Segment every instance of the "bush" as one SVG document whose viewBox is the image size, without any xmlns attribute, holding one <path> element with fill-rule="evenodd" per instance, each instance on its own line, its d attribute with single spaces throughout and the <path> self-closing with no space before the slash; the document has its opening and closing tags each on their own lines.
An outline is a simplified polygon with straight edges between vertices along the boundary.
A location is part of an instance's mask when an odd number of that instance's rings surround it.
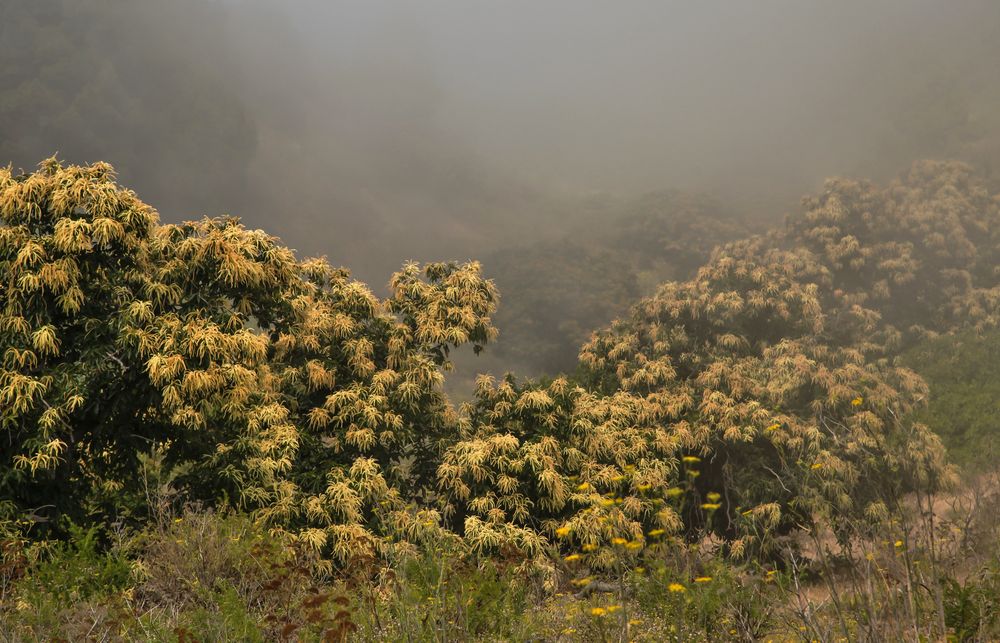
<svg viewBox="0 0 1000 643">
<path fill-rule="evenodd" d="M 28 637 L 42 639 L 59 636 L 80 637 L 101 632 L 114 632 L 131 619 L 125 598 L 132 585 L 132 561 L 127 540 L 110 544 L 101 542 L 103 536 L 96 527 L 85 528 L 71 524 L 67 527 L 68 539 L 63 542 L 44 543 L 27 550 L 21 559 L 26 565 L 9 598 L 18 615 L 16 631 Z"/>
</svg>

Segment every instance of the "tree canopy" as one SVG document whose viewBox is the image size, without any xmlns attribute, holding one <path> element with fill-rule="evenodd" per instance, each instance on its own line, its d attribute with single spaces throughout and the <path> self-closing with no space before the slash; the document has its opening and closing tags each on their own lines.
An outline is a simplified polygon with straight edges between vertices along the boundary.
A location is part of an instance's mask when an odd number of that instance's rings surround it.
<svg viewBox="0 0 1000 643">
<path fill-rule="evenodd" d="M 597 566 L 612 561 L 609 546 L 659 533 L 721 536 L 734 555 L 767 546 L 767 539 L 823 516 L 879 516 L 906 490 L 941 488 L 953 477 L 938 437 L 912 417 L 928 394 L 925 381 L 897 361 L 900 349 L 929 334 L 996 324 L 999 281 L 996 265 L 1000 207 L 967 166 L 954 163 L 917 163 L 906 176 L 884 188 L 865 182 L 834 180 L 780 231 L 725 244 L 688 280 L 669 282 L 581 348 L 579 376 L 541 381 L 480 378 L 473 398 L 456 410 L 442 391 L 452 349 L 469 344 L 478 352 L 495 338 L 496 289 L 475 263 L 407 264 L 393 277 L 385 300 L 323 259 L 300 260 L 275 238 L 225 217 L 166 226 L 134 193 L 120 186 L 110 165 L 66 166 L 51 158 L 29 175 L 0 170 L 0 422 L 8 438 L 0 449 L 0 475 L 6 515 L 30 513 L 58 534 L 60 516 L 79 521 L 141 518 L 145 510 L 139 456 L 157 449 L 179 470 L 187 499 L 238 507 L 339 565 L 390 553 L 430 537 L 458 536 L 472 552 L 516 552 L 538 562 L 558 547 L 583 546 Z"/>
</svg>

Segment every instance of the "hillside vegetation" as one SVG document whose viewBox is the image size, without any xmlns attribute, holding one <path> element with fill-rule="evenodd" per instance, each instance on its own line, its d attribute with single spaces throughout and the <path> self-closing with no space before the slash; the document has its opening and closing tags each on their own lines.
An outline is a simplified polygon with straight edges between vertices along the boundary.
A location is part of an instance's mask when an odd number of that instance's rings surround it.
<svg viewBox="0 0 1000 643">
<path fill-rule="evenodd" d="M 973 471 L 988 469 L 996 459 L 1000 430 L 1000 332 L 992 330 L 984 332 L 966 331 L 941 336 L 919 344 L 903 354 L 902 362 L 918 372 L 930 386 L 929 402 L 926 407 L 917 412 L 916 417 L 929 426 L 941 437 L 951 459 Z"/>
<path fill-rule="evenodd" d="M 636 199 L 594 205 L 595 212 L 560 238 L 500 249 L 484 257 L 484 266 L 506 298 L 496 314 L 496 324 L 502 331 L 502 340 L 491 351 L 502 367 L 534 375 L 575 371 L 579 347 L 588 340 L 591 333 L 625 314 L 640 296 L 651 294 L 664 281 L 689 279 L 708 259 L 716 245 L 748 236 L 751 226 L 709 196 L 670 190 L 646 194 Z M 497 371 L 492 359 L 479 367 Z"/>
<path fill-rule="evenodd" d="M 110 165 L 66 166 L 51 158 L 29 175 L 0 170 L 0 367 L 0 512 L 4 538 L 0 622 L 10 638 L 321 639 L 578 638 L 613 640 L 802 638 L 993 637 L 996 611 L 995 503 L 986 492 L 971 506 L 934 427 L 941 414 L 921 412 L 933 391 L 902 356 L 933 337 L 994 329 L 1000 310 L 1000 203 L 970 167 L 954 162 L 920 162 L 890 185 L 833 179 L 778 231 L 734 241 L 731 224 L 708 220 L 663 234 L 727 241 L 708 256 L 709 241 L 663 250 L 678 275 L 583 345 L 573 376 L 532 380 L 480 378 L 472 398 L 456 407 L 442 391 L 454 350 L 469 345 L 477 353 L 494 341 L 497 289 L 476 263 L 407 264 L 393 276 L 385 299 L 324 259 L 301 259 L 272 236 L 227 217 L 169 225 L 117 180 Z M 636 246 L 656 213 L 622 229 L 621 244 Z"/>
</svg>

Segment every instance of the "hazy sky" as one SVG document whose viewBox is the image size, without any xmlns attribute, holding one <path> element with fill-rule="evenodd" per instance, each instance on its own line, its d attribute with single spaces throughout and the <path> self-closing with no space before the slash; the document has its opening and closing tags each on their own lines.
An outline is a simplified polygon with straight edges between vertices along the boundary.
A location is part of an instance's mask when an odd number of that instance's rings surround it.
<svg viewBox="0 0 1000 643">
<path fill-rule="evenodd" d="M 648 190 L 671 185 L 741 181 L 736 174 L 811 179 L 868 162 L 898 103 L 923 90 L 922 83 L 960 75 L 974 82 L 1000 62 L 979 57 L 998 34 L 997 11 L 987 2 L 932 2 L 913 0 L 870 2 L 608 2 L 468 1 L 454 2 L 336 2 L 302 6 L 291 15 L 305 42 L 314 43 L 334 71 L 370 68 L 402 82 L 394 89 L 380 87 L 356 97 L 359 108 L 370 100 L 393 103 L 375 109 L 374 115 L 400 121 L 421 120 L 447 143 L 450 136 L 485 159 L 547 184 L 558 182 L 576 189 Z M 318 77 L 319 84 L 336 80 L 336 73 Z M 336 81 L 325 87 L 336 95 Z"/>
<path fill-rule="evenodd" d="M 59 149 L 78 161 L 109 157 L 140 195 L 150 194 L 167 219 L 216 214 L 220 206 L 282 236 L 292 246 L 309 253 L 324 253 L 379 286 L 404 259 L 463 258 L 567 226 L 587 197 L 671 188 L 712 191 L 753 215 L 771 211 L 776 219 L 830 174 L 861 174 L 880 179 L 896 174 L 917 156 L 962 155 L 997 125 L 1000 81 L 1000 3 L 988 0 L 774 1 L 421 0 L 316 0 L 196 2 L 88 0 L 97 10 L 126 16 L 133 40 L 155 42 L 161 64 L 184 61 L 206 71 L 252 127 L 254 141 L 243 154 L 247 178 L 208 201 L 165 168 L 147 172 L 113 145 L 137 136 L 112 119 L 112 131 L 96 130 L 92 143 L 73 147 L 32 132 L 33 124 L 4 122 L 0 135 L 10 138 L 33 136 L 11 161 L 29 165 Z M 212 159 L 209 139 L 186 125 L 204 118 L 205 106 L 171 106 L 175 117 L 148 126 L 160 140 L 192 139 L 192 149 Z M 166 83 L 159 71 L 127 75 L 122 95 L 142 95 L 145 86 Z M 87 30 L 65 7 L 45 29 Z M 89 40 L 121 68 L 114 34 Z M 39 5 L 75 7 L 61 0 L 38 0 Z M 200 154 L 190 153 L 184 163 L 198 166 Z"/>
</svg>

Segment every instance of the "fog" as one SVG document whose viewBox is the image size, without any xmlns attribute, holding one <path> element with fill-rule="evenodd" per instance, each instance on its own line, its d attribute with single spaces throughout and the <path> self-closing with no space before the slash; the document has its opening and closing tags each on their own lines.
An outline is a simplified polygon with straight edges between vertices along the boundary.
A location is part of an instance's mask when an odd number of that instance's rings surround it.
<svg viewBox="0 0 1000 643">
<path fill-rule="evenodd" d="M 603 200 L 667 188 L 711 193 L 752 219 L 776 221 L 829 174 L 890 178 L 921 156 L 966 158 L 992 173 L 1000 114 L 1000 5 L 992 1 L 758 2 L 438 1 L 165 2 L 2 0 L 0 15 L 0 158 L 26 169 L 55 152 L 70 162 L 109 160 L 130 187 L 172 221 L 227 212 L 274 233 L 303 254 L 324 254 L 380 290 L 404 259 L 466 259 L 568 230 Z"/>
</svg>

